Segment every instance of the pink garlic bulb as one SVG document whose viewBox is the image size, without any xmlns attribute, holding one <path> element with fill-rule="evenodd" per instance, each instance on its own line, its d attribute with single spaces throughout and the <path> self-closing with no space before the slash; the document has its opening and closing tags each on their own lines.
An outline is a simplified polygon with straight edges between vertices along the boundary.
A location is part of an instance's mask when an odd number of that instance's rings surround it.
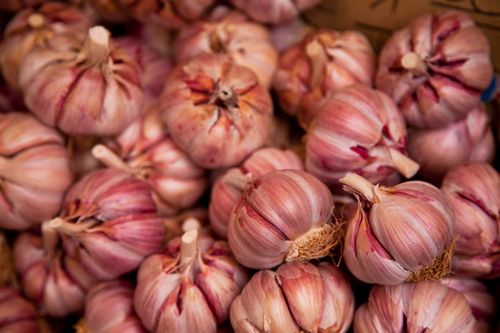
<svg viewBox="0 0 500 333">
<path fill-rule="evenodd" d="M 115 281 L 103 282 L 91 288 L 86 296 L 85 305 L 85 313 L 84 317 L 79 323 L 77 327 L 77 333 L 146 333 L 148 332 L 142 325 L 133 308 L 133 299 L 134 289 L 130 284 L 124 281 L 114 280 Z"/>
<path fill-rule="evenodd" d="M 305 260 L 320 258 L 329 254 L 331 249 L 339 242 L 338 225 L 332 223 L 332 214 L 334 203 L 331 193 L 323 183 L 313 176 L 303 171 L 295 170 L 280 170 L 267 173 L 248 184 L 239 203 L 232 212 L 227 233 L 230 246 L 237 260 L 242 264 L 248 267 L 258 269 L 272 268 L 286 261 Z"/>
<path fill-rule="evenodd" d="M 397 108 L 390 98 L 383 93 L 363 85 L 356 85 L 347 88 L 334 95 L 324 106 L 320 111 L 316 120 L 308 130 L 306 145 L 306 169 L 329 185 L 338 185 L 339 179 L 351 171 L 358 173 L 374 183 L 382 182 L 398 172 L 407 178 L 411 177 L 418 171 L 418 165 L 406 156 L 406 128 L 404 120 Z"/>
<path fill-rule="evenodd" d="M 139 28 L 134 31 L 134 36 L 144 41 L 152 48 L 157 52 L 164 57 L 171 58 L 173 51 L 174 31 L 166 28 L 158 22 L 150 20 L 142 23 Z"/>
<path fill-rule="evenodd" d="M 176 61 L 178 62 L 187 60 L 203 53 L 226 54 L 233 60 L 235 64 L 249 68 L 255 73 L 261 85 L 268 88 L 271 84 L 278 60 L 278 54 L 272 43 L 269 31 L 263 26 L 257 23 L 247 20 L 247 18 L 232 11 L 229 11 L 222 14 L 215 13 L 210 20 L 197 22 L 182 29 L 175 43 L 174 56 Z"/>
<path fill-rule="evenodd" d="M 448 11 L 438 15 L 427 14 L 412 21 L 409 26 L 395 33 L 387 42 L 381 51 L 376 81 L 376 86 L 390 95 L 398 105 L 409 125 L 421 128 L 439 128 L 463 118 L 470 110 L 479 104 L 482 91 L 488 87 L 493 76 L 493 68 L 490 58 L 490 48 L 488 40 L 482 31 L 476 27 L 473 20 L 465 12 Z"/>
<path fill-rule="evenodd" d="M 71 187 L 66 195 L 61 216 L 48 222 L 48 227 L 56 231 L 63 239 L 64 249 L 67 254 L 74 257 L 78 257 L 82 267 L 93 276 L 100 280 L 109 280 L 136 269 L 146 256 L 160 249 L 163 241 L 164 230 L 161 219 L 156 213 L 157 209 L 151 194 L 151 190 L 147 184 L 117 169 L 102 169 L 89 173 Z"/>
<path fill-rule="evenodd" d="M 21 296 L 14 288 L 1 286 L 0 289 L 0 332 L 5 333 L 42 333 L 47 332 L 44 328 L 43 324 L 39 319 L 38 314 L 35 307 Z"/>
<path fill-rule="evenodd" d="M 282 150 L 274 148 L 262 148 L 251 154 L 239 168 L 233 168 L 228 170 L 222 177 L 218 178 L 212 188 L 209 209 L 209 215 L 211 227 L 219 237 L 226 239 L 228 225 L 232 211 L 238 204 L 247 185 L 252 180 L 270 172 L 277 170 L 303 170 L 304 168 L 299 156 L 294 152 L 290 150 Z"/>
<path fill-rule="evenodd" d="M 141 85 L 141 72 L 139 66 L 125 50 L 115 47 L 110 47 L 110 32 L 101 26 L 95 26 L 89 30 L 84 42 L 74 36 L 57 35 L 48 41 L 47 47 L 35 49 L 26 56 L 21 65 L 19 82 L 24 94 L 24 99 L 28 109 L 46 124 L 57 127 L 67 134 L 76 135 L 112 135 L 121 131 L 141 114 L 143 101 L 143 93 Z"/>
<path fill-rule="evenodd" d="M 495 152 L 495 148 L 494 139 L 489 118 L 487 114 L 482 106 L 478 106 L 469 112 L 466 117 L 442 128 L 436 129 L 424 129 L 410 130 L 408 138 L 408 155 L 420 165 L 419 175 L 426 179 L 432 180 L 437 182 L 441 180 L 446 173 L 455 167 L 468 162 L 492 162 Z"/>
<path fill-rule="evenodd" d="M 130 20 L 130 10 L 127 6 L 126 0 L 81 0 L 93 13 L 96 16 L 102 20 L 114 23 L 123 23 Z"/>
<path fill-rule="evenodd" d="M 416 281 L 443 278 L 449 273 L 453 248 L 454 214 L 450 205 L 441 191 L 432 185 L 421 181 L 409 181 L 391 187 L 375 186 L 358 174 L 350 173 L 340 180 L 347 191 L 356 194 L 358 201 L 357 210 L 348 222 L 343 251 L 343 257 L 351 273 L 360 280 L 369 283 L 387 285 L 394 285 L 407 281 Z"/>
<path fill-rule="evenodd" d="M 229 167 L 240 163 L 245 157 L 265 143 L 270 133 L 273 110 L 271 99 L 267 90 L 259 84 L 256 76 L 251 70 L 236 64 L 226 55 L 202 54 L 195 58 L 177 65 L 169 76 L 159 102 L 162 117 L 174 142 L 191 157 L 194 162 L 205 168 Z"/>
<path fill-rule="evenodd" d="M 64 193 L 70 184 L 72 176 L 69 167 L 69 159 L 64 144 L 64 140 L 58 132 L 42 124 L 29 114 L 12 112 L 0 115 L 0 177 L 2 185 L 0 195 L 0 227 L 8 229 L 23 230 L 40 224 L 43 220 L 52 218 L 60 210 Z"/>
<path fill-rule="evenodd" d="M 165 240 L 168 241 L 172 240 L 174 238 L 182 236 L 183 232 L 188 231 L 194 228 L 201 228 L 204 232 L 203 228 L 209 225 L 208 218 L 208 210 L 204 207 L 197 207 L 183 211 L 177 215 L 163 218 L 163 223 L 165 230 Z"/>
<path fill-rule="evenodd" d="M 153 191 L 153 198 L 157 205 L 159 212 L 165 215 L 173 215 L 181 209 L 192 207 L 204 192 L 207 183 L 204 170 L 192 162 L 188 155 L 178 148 L 171 139 L 160 119 L 156 105 L 152 104 L 146 113 L 132 124 L 123 132 L 113 140 L 108 140 L 105 145 L 100 144 L 95 146 L 92 151 L 93 155 L 105 165 L 119 169 L 147 183 Z"/>
<path fill-rule="evenodd" d="M 233 303 L 230 314 L 231 323 L 236 333 L 248 333 L 259 332 L 278 333 L 285 332 L 290 333 L 309 332 L 313 333 L 328 332 L 346 333 L 353 319 L 355 302 L 354 296 L 348 280 L 340 270 L 332 264 L 324 262 L 317 265 L 306 262 L 294 262 L 284 264 L 278 267 L 276 272 L 265 270 L 256 273 Z"/>
<path fill-rule="evenodd" d="M 303 126 L 307 127 L 316 116 L 321 108 L 331 95 L 343 88 L 358 83 L 372 85 L 375 63 L 375 54 L 367 38 L 360 33 L 352 31 L 340 32 L 333 30 L 322 29 L 308 34 L 301 43 L 291 47 L 281 54 L 278 67 L 273 84 L 273 88 L 277 93 L 281 107 L 288 114 L 298 116 L 299 120 Z"/>
<path fill-rule="evenodd" d="M 474 277 L 500 278 L 500 177 L 498 173 L 491 165 L 484 163 L 473 163 L 456 167 L 445 176 L 441 188 L 445 196 L 450 203 L 455 215 L 455 227 L 456 247 L 453 259 L 453 271 L 459 274 Z"/>
<path fill-rule="evenodd" d="M 321 0 L 254 0 L 250 1 L 244 0 L 230 0 L 230 3 L 244 12 L 254 20 L 260 22 L 277 24 L 286 22 L 298 16 L 303 11 L 313 7 L 318 4 Z"/>
<path fill-rule="evenodd" d="M 223 322 L 228 316 L 230 306 L 233 301 L 247 281 L 248 277 L 246 272 L 234 259 L 227 243 L 223 241 L 216 241 L 205 234 L 199 234 L 198 229 L 192 229 L 179 238 L 170 241 L 161 253 L 150 256 L 142 264 L 137 275 L 137 287 L 134 294 L 134 306 L 145 327 L 153 333 L 190 333 L 194 332 L 215 333 L 218 324 Z"/>
<path fill-rule="evenodd" d="M 426 281 L 417 283 L 405 283 L 394 286 L 374 286 L 371 291 L 368 302 L 360 306 L 356 311 L 354 321 L 354 333 L 378 333 L 382 332 L 405 333 L 433 332 L 448 333 L 478 333 L 475 329 L 476 323 L 465 297 L 460 293 L 452 289 L 447 288 L 436 281 Z"/>
<path fill-rule="evenodd" d="M 0 46 L 0 66 L 2 70 L 2 74 L 10 88 L 15 90 L 19 90 L 19 73 L 21 62 L 33 48 L 46 46 L 50 39 L 55 35 L 68 32 L 81 33 L 90 27 L 91 22 L 84 14 L 75 8 L 63 3 L 57 2 L 47 2 L 36 9 L 28 7 L 23 7 L 8 24 L 3 35 L 3 40 Z"/>
<path fill-rule="evenodd" d="M 441 283 L 447 287 L 462 293 L 470 306 L 473 315 L 477 321 L 478 333 L 487 333 L 492 331 L 490 326 L 492 319 L 494 319 L 496 311 L 496 306 L 494 297 L 489 292 L 485 285 L 477 280 L 464 278 L 449 278 L 441 280 Z"/>
<path fill-rule="evenodd" d="M 49 2 L 46 0 L 2 0 L 0 4 L 0 10 L 3 10 L 11 12 L 17 12 L 25 8 L 30 7 L 36 6 L 44 3 L 45 2 Z"/>
<path fill-rule="evenodd" d="M 271 38 L 274 45 L 276 49 L 280 52 L 282 52 L 296 44 L 300 43 L 313 28 L 309 25 L 304 22 L 300 17 L 294 19 L 284 23 L 272 26 L 271 31 Z"/>
</svg>

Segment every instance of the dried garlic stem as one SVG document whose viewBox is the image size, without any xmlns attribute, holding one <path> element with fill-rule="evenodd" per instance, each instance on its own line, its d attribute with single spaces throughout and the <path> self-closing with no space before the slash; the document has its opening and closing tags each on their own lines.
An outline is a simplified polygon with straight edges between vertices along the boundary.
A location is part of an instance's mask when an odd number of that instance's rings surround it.
<svg viewBox="0 0 500 333">
<path fill-rule="evenodd" d="M 28 20 L 27 20 L 30 27 L 34 29 L 40 28 L 41 27 L 45 24 L 45 20 L 44 16 L 38 13 L 34 13 L 30 15 L 29 14 Z"/>
<path fill-rule="evenodd" d="M 414 161 L 407 156 L 403 154 L 399 151 L 394 148 L 389 149 L 391 155 L 391 159 L 393 163 L 395 168 L 406 178 L 410 178 L 418 172 L 420 165 Z"/>
<path fill-rule="evenodd" d="M 312 229 L 292 242 L 288 253 L 285 259 L 286 261 L 307 260 L 318 259 L 326 256 L 330 254 L 331 249 L 338 245 L 341 241 L 342 237 L 342 224 L 340 223 L 332 224 L 328 223 L 319 228 Z"/>
<path fill-rule="evenodd" d="M 224 176 L 224 182 L 228 185 L 232 186 L 242 191 L 244 191 L 251 180 L 251 174 L 244 174 L 239 170 L 236 172 L 231 172 Z"/>
<path fill-rule="evenodd" d="M 105 28 L 101 26 L 96 26 L 89 29 L 85 44 L 82 51 L 85 55 L 87 60 L 92 64 L 101 62 L 107 59 L 109 52 L 109 48 L 110 32 Z"/>
<path fill-rule="evenodd" d="M 185 264 L 191 261 L 191 260 L 196 254 L 198 250 L 198 230 L 194 229 L 187 232 L 181 237 L 181 241 L 180 254 L 181 255 L 180 260 L 181 264 Z"/>
<path fill-rule="evenodd" d="M 340 183 L 346 185 L 365 197 L 369 202 L 375 202 L 374 185 L 360 175 L 350 172 L 340 179 Z"/>
<path fill-rule="evenodd" d="M 106 146 L 101 144 L 97 144 L 97 145 L 93 147 L 91 152 L 94 157 L 102 163 L 109 167 L 115 168 L 131 174 L 133 173 L 130 167 L 114 152 Z"/>
<path fill-rule="evenodd" d="M 427 71 L 427 66 L 420 56 L 416 53 L 412 52 L 409 52 L 402 57 L 401 61 L 401 65 L 406 69 L 412 73 L 416 75 L 422 75 L 426 73 Z"/>
<path fill-rule="evenodd" d="M 306 47 L 306 52 L 310 59 L 312 69 L 311 82 L 311 89 L 315 89 L 323 82 L 325 73 L 325 69 L 328 58 L 324 49 L 321 43 L 315 39 L 309 43 Z"/>
<path fill-rule="evenodd" d="M 61 218 L 55 218 L 48 222 L 48 227 L 69 235 L 73 234 L 77 234 L 82 232 L 92 227 L 98 223 L 98 221 L 91 219 L 78 223 L 71 223 Z"/>
<path fill-rule="evenodd" d="M 186 219 L 182 225 L 182 229 L 184 233 L 194 230 L 199 230 L 201 226 L 200 222 L 195 218 L 191 217 L 187 219 Z"/>
<path fill-rule="evenodd" d="M 44 251 L 50 256 L 54 255 L 57 245 L 59 241 L 59 235 L 57 231 L 58 230 L 56 230 L 50 226 L 50 222 L 61 218 L 54 218 L 56 219 L 46 222 L 43 223 L 41 228 L 42 234 L 42 239 Z"/>
</svg>

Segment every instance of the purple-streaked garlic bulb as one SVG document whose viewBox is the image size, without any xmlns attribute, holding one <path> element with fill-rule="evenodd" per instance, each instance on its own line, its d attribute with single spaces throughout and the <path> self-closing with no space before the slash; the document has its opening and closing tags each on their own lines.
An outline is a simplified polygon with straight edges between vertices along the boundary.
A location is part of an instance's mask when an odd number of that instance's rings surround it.
<svg viewBox="0 0 500 333">
<path fill-rule="evenodd" d="M 200 197 L 204 192 L 207 183 L 204 170 L 191 161 L 188 155 L 178 148 L 167 133 L 165 126 L 161 121 L 156 105 L 152 104 L 143 116 L 130 125 L 127 129 L 114 139 L 98 145 L 92 149 L 93 156 L 109 167 L 117 168 L 147 183 L 153 191 L 153 198 L 157 205 L 159 212 L 165 215 L 172 215 L 182 209 L 190 208 Z"/>
<path fill-rule="evenodd" d="M 453 259 L 453 271 L 458 274 L 474 277 L 495 278 L 500 277 L 500 177 L 498 173 L 491 165 L 484 163 L 473 163 L 456 167 L 445 176 L 441 188 L 445 196 L 450 203 L 455 215 L 455 227 L 456 247 Z"/>
<path fill-rule="evenodd" d="M 177 62 L 183 61 L 203 53 L 226 54 L 237 64 L 251 69 L 256 75 L 261 85 L 265 87 L 270 87 L 278 61 L 278 54 L 272 43 L 270 34 L 266 27 L 251 21 L 239 13 L 231 11 L 225 12 L 225 8 L 218 8 L 209 20 L 197 22 L 182 29 L 175 43 L 174 57 Z"/>
<path fill-rule="evenodd" d="M 110 135 L 119 133 L 142 113 L 143 94 L 141 83 L 141 71 L 139 66 L 127 51 L 114 46 L 110 41 L 110 32 L 100 25 L 89 29 L 84 41 L 75 35 L 57 35 L 50 39 L 45 47 L 35 49 L 26 56 L 21 65 L 19 82 L 23 92 L 26 105 L 42 122 L 58 128 L 67 134 L 76 135 Z"/>
<path fill-rule="evenodd" d="M 35 306 L 22 297 L 14 288 L 1 286 L 0 289 L 0 332 L 5 333 L 48 333 L 46 324 L 40 319 Z"/>
<path fill-rule="evenodd" d="M 181 238 L 176 238 L 169 242 L 166 247 L 161 253 L 150 256 L 142 263 L 138 273 L 137 282 L 137 287 L 134 294 L 134 306 L 145 327 L 153 333 L 189 333 L 196 332 L 215 333 L 218 325 L 226 320 L 229 314 L 229 309 L 234 299 L 238 295 L 248 279 L 247 273 L 234 259 L 227 243 L 223 241 L 217 241 L 195 229 L 187 231 Z"/>
<path fill-rule="evenodd" d="M 306 169 L 329 185 L 338 186 L 339 179 L 349 172 L 356 172 L 374 183 L 382 182 L 398 172 L 407 178 L 411 177 L 418 171 L 418 164 L 406 156 L 406 144 L 407 132 L 404 120 L 398 109 L 389 97 L 384 93 L 363 85 L 356 85 L 344 89 L 333 96 L 323 107 L 319 112 L 316 120 L 308 130 L 306 146 Z"/>
<path fill-rule="evenodd" d="M 448 171 L 462 164 L 469 162 L 492 162 L 495 152 L 495 144 L 490 122 L 488 115 L 482 106 L 478 106 L 469 112 L 464 118 L 439 129 L 419 129 L 409 130 L 408 139 L 408 155 L 420 165 L 419 174 L 423 178 L 434 181 L 439 182 Z"/>
<path fill-rule="evenodd" d="M 85 176 L 71 187 L 65 197 L 63 209 L 60 216 L 48 222 L 48 228 L 52 228 L 62 237 L 65 252 L 73 257 L 78 257 L 81 266 L 93 276 L 100 280 L 109 280 L 136 269 L 146 256 L 160 249 L 164 236 L 164 228 L 160 217 L 156 214 L 157 210 L 149 186 L 144 182 L 116 169 L 107 168 L 91 172 Z"/>
<path fill-rule="evenodd" d="M 332 264 L 324 262 L 317 265 L 307 262 L 294 262 L 284 264 L 278 267 L 276 271 L 264 270 L 256 273 L 244 288 L 240 296 L 236 298 L 231 307 L 230 317 L 231 323 L 236 333 L 248 333 L 261 332 L 278 333 L 285 332 L 290 333 L 309 332 L 313 333 L 328 332 L 347 332 L 353 319 L 355 300 L 350 284 L 342 272 Z"/>
<path fill-rule="evenodd" d="M 294 152 L 290 150 L 282 150 L 275 148 L 263 148 L 256 151 L 250 155 L 240 167 L 229 169 L 220 179 L 219 177 L 212 188 L 209 209 L 209 215 L 211 227 L 219 237 L 227 239 L 227 230 L 232 210 L 237 206 L 248 183 L 261 176 L 272 171 L 279 170 L 303 170 L 304 168 L 299 156 Z"/>
<path fill-rule="evenodd" d="M 280 52 L 282 52 L 294 45 L 301 42 L 306 36 L 307 34 L 311 32 L 313 28 L 302 20 L 300 17 L 294 19 L 281 24 L 275 25 L 271 27 L 271 38 L 274 45 L 276 49 Z"/>
<path fill-rule="evenodd" d="M 147 333 L 148 331 L 144 328 L 133 307 L 133 300 L 134 288 L 130 283 L 118 280 L 104 282 L 99 284 L 90 289 L 85 299 L 85 312 L 84 316 L 77 326 L 77 333 Z"/>
<path fill-rule="evenodd" d="M 71 32 L 78 33 L 83 35 L 90 26 L 91 22 L 84 13 L 69 5 L 59 2 L 48 2 L 37 8 L 23 7 L 8 24 L 3 34 L 3 40 L 0 46 L 0 65 L 2 74 L 10 88 L 15 90 L 19 90 L 19 73 L 21 62 L 33 48 L 46 46 L 54 35 Z"/>
<path fill-rule="evenodd" d="M 444 194 L 431 184 L 420 181 L 409 181 L 390 187 L 375 185 L 357 174 L 350 173 L 340 180 L 346 190 L 356 195 L 359 206 L 348 222 L 343 251 L 343 257 L 351 273 L 360 280 L 369 283 L 387 285 L 394 285 L 407 281 L 418 281 L 445 277 L 449 273 L 453 248 L 454 216 L 453 211 Z"/>
<path fill-rule="evenodd" d="M 260 22 L 277 24 L 286 22 L 299 16 L 301 12 L 317 5 L 322 0 L 254 0 L 250 1 L 244 0 L 230 0 L 231 4 L 240 9 L 254 20 Z"/>
<path fill-rule="evenodd" d="M 493 76 L 493 68 L 490 57 L 490 45 L 485 35 L 474 23 L 471 17 L 463 12 L 448 11 L 441 14 L 427 14 L 412 21 L 409 26 L 397 32 L 387 41 L 380 54 L 378 71 L 376 79 L 376 86 L 390 95 L 400 108 L 408 124 L 414 127 L 425 128 L 438 128 L 463 118 L 470 110 L 479 104 L 482 91 L 488 87 Z"/>
<path fill-rule="evenodd" d="M 294 170 L 279 170 L 267 173 L 253 180 L 247 185 L 240 201 L 231 214 L 227 235 L 231 249 L 239 262 L 248 267 L 258 269 L 272 268 L 286 261 L 307 260 L 320 258 L 328 255 L 333 247 L 339 243 L 339 225 L 332 222 L 332 212 L 335 205 L 331 194 L 327 187 L 318 179 L 304 171 Z"/>
<path fill-rule="evenodd" d="M 446 287 L 435 281 L 425 281 L 416 283 L 404 283 L 394 286 L 374 286 L 371 291 L 368 302 L 360 306 L 356 311 L 354 321 L 354 333 L 378 333 L 382 332 L 405 333 L 431 332 L 450 333 L 460 332 L 465 333 L 476 333 L 476 322 L 465 297 L 459 292 Z"/>
<path fill-rule="evenodd" d="M 24 113 L 11 112 L 0 115 L 0 178 L 2 184 L 0 194 L 0 227 L 8 229 L 20 230 L 25 229 L 38 225 L 44 220 L 52 218 L 59 212 L 63 199 L 64 193 L 69 186 L 72 178 L 69 166 L 69 160 L 62 136 L 56 131 L 42 124 L 31 115 Z"/>
<path fill-rule="evenodd" d="M 194 162 L 205 168 L 229 167 L 240 163 L 244 158 L 264 144 L 270 135 L 273 108 L 269 92 L 258 83 L 257 76 L 249 69 L 236 64 L 227 55 L 203 54 L 197 57 L 177 65 L 169 76 L 159 102 L 162 117 L 174 142 L 191 157 Z"/>
<path fill-rule="evenodd" d="M 331 96 L 343 88 L 358 83 L 372 86 L 375 64 L 375 54 L 367 38 L 360 33 L 352 31 L 339 32 L 339 31 L 323 29 L 309 33 L 302 42 L 291 47 L 281 54 L 278 67 L 273 83 L 273 87 L 278 96 L 281 107 L 287 113 L 298 117 L 302 126 L 307 127 L 316 117 L 320 109 Z"/>
</svg>

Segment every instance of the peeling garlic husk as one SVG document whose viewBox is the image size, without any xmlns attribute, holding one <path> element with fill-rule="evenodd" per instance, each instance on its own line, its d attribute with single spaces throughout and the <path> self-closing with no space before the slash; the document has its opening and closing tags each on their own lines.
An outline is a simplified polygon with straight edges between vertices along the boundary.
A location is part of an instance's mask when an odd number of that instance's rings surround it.
<svg viewBox="0 0 500 333">
<path fill-rule="evenodd" d="M 482 91 L 488 87 L 493 76 L 493 67 L 490 57 L 490 45 L 484 34 L 467 14 L 457 11 L 448 11 L 441 14 L 420 16 L 410 23 L 408 27 L 396 32 L 387 42 L 380 53 L 376 86 L 390 95 L 398 105 L 410 126 L 421 128 L 439 128 L 463 118 L 471 109 L 479 105 Z"/>
<path fill-rule="evenodd" d="M 31 115 L 24 113 L 12 112 L 0 115 L 0 177 L 1 181 L 0 202 L 0 227 L 8 229 L 21 230 L 39 225 L 43 220 L 51 218 L 57 214 L 61 207 L 64 193 L 71 183 L 72 177 L 69 166 L 69 158 L 67 154 L 62 136 L 56 131 L 42 124 Z"/>
<path fill-rule="evenodd" d="M 451 258 L 453 250 L 454 214 L 451 206 L 442 192 L 431 184 L 420 181 L 409 181 L 390 187 L 376 186 L 357 174 L 350 173 L 340 180 L 345 186 L 345 190 L 354 194 L 358 201 L 357 210 L 348 222 L 343 251 L 343 257 L 351 273 L 363 282 L 385 285 L 394 285 L 407 281 L 417 281 L 444 278 L 450 272 Z"/>
<path fill-rule="evenodd" d="M 465 276 L 487 278 L 496 278 L 500 276 L 500 177 L 498 173 L 491 165 L 484 163 L 471 163 L 454 168 L 444 178 L 441 189 L 447 199 L 450 203 L 455 215 L 455 226 L 456 248 L 452 264 L 453 270 L 456 274 Z"/>
<path fill-rule="evenodd" d="M 244 0 L 230 0 L 230 3 L 241 10 L 254 20 L 260 22 L 277 24 L 286 22 L 300 15 L 301 12 L 310 8 L 318 4 L 322 0 L 303 0 L 299 1 L 293 0 L 275 0 L 271 1 L 267 0 L 254 0 L 250 1 Z"/>
<path fill-rule="evenodd" d="M 294 262 L 284 264 L 278 267 L 276 272 L 265 270 L 256 273 L 244 288 L 240 296 L 236 298 L 231 307 L 230 317 L 232 325 L 236 333 L 249 333 L 260 332 L 277 333 L 286 332 L 290 333 L 309 332 L 313 333 L 326 332 L 346 332 L 349 328 L 353 318 L 355 302 L 353 293 L 347 279 L 338 268 L 331 264 L 325 262 L 315 265 L 308 262 Z"/>
<path fill-rule="evenodd" d="M 251 154 L 240 167 L 230 169 L 216 181 L 212 188 L 209 209 L 210 223 L 212 228 L 219 237 L 227 240 L 227 230 L 231 214 L 233 210 L 237 205 L 247 184 L 253 180 L 267 173 L 277 170 L 304 170 L 304 166 L 298 155 L 294 152 L 290 150 L 282 150 L 274 148 L 262 148 Z"/>
<path fill-rule="evenodd" d="M 202 54 L 188 61 L 178 64 L 169 75 L 159 102 L 162 117 L 174 142 L 191 157 L 194 162 L 205 168 L 216 168 L 233 166 L 239 163 L 252 152 L 262 146 L 269 137 L 271 128 L 273 109 L 271 98 L 267 90 L 259 84 L 256 76 L 251 70 L 236 64 L 226 55 Z"/>
<path fill-rule="evenodd" d="M 452 333 L 456 332 L 471 333 L 476 332 L 476 322 L 472 314 L 471 309 L 465 298 L 461 293 L 446 287 L 435 280 L 415 283 L 405 283 L 394 286 L 374 286 L 371 291 L 368 302 L 360 306 L 356 311 L 354 321 L 354 333 L 374 333 L 385 332 L 404 333 L 429 332 Z"/>
<path fill-rule="evenodd" d="M 47 333 L 46 326 L 42 319 L 40 319 L 36 309 L 33 304 L 32 304 L 25 299 L 12 287 L 0 286 L 0 332 L 11 333 Z"/>
</svg>

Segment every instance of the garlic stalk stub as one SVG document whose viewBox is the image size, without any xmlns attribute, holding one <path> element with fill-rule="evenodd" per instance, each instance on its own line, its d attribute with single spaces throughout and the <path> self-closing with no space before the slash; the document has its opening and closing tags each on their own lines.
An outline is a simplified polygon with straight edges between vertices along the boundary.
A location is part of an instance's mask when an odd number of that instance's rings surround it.
<svg viewBox="0 0 500 333">
<path fill-rule="evenodd" d="M 139 66 L 127 52 L 110 44 L 110 32 L 100 25 L 89 29 L 84 43 L 74 35 L 55 35 L 48 43 L 46 47 L 35 49 L 26 56 L 21 65 L 19 82 L 24 94 L 24 100 L 28 108 L 44 123 L 57 127 L 65 133 L 73 135 L 113 135 L 121 131 L 141 114 L 144 94 L 141 85 L 141 74 Z"/>
<path fill-rule="evenodd" d="M 232 325 L 236 333 L 250 333 L 259 332 L 278 333 L 285 332 L 290 333 L 309 332 L 313 333 L 328 332 L 346 332 L 349 328 L 353 318 L 355 302 L 353 293 L 347 279 L 338 268 L 331 264 L 325 262 L 315 265 L 308 262 L 294 262 L 280 265 L 276 272 L 265 270 L 256 273 L 244 288 L 240 296 L 236 298 L 231 307 L 230 317 Z"/>
<path fill-rule="evenodd" d="M 280 57 L 278 68 L 273 83 L 273 88 L 277 92 L 280 104 L 284 111 L 289 114 L 298 116 L 301 125 L 307 128 L 311 122 L 317 115 L 318 111 L 331 96 L 343 88 L 358 83 L 372 86 L 375 64 L 375 54 L 367 38 L 360 33 L 353 31 L 340 32 L 333 30 L 323 29 L 309 33 L 302 42 L 289 48 Z"/>
<path fill-rule="evenodd" d="M 398 172 L 408 179 L 417 172 L 419 166 L 406 155 L 406 139 L 407 133 L 404 120 L 396 106 L 386 94 L 362 85 L 355 85 L 344 89 L 333 96 L 319 112 L 316 120 L 308 131 L 306 145 L 306 169 L 314 175 L 330 185 L 338 187 L 340 179 L 349 172 L 359 173 L 372 182 L 377 183 L 388 179 Z"/>
<path fill-rule="evenodd" d="M 290 150 L 282 150 L 274 148 L 263 148 L 252 153 L 239 168 L 233 168 L 229 170 L 221 177 L 217 180 L 212 188 L 209 209 L 210 224 L 218 236 L 227 239 L 227 230 L 231 213 L 240 200 L 243 192 L 250 181 L 272 171 L 289 169 L 292 170 L 303 170 L 304 168 L 299 156 L 294 152 Z"/>
<path fill-rule="evenodd" d="M 178 64 L 169 76 L 159 102 L 162 117 L 174 142 L 191 157 L 194 162 L 205 168 L 229 167 L 239 163 L 248 155 L 265 143 L 270 133 L 273 110 L 270 96 L 266 89 L 259 84 L 256 76 L 251 70 L 236 64 L 226 55 L 202 54 L 188 61 Z"/>
<path fill-rule="evenodd" d="M 500 177 L 498 173 L 491 165 L 484 163 L 473 163 L 459 166 L 451 170 L 444 178 L 441 189 L 449 202 L 455 214 L 455 234 L 457 239 L 455 255 L 453 257 L 453 270 L 458 274 L 472 277 L 495 278 L 500 277 Z"/>
<path fill-rule="evenodd" d="M 69 167 L 69 159 L 64 146 L 64 140 L 58 132 L 42 124 L 29 114 L 11 112 L 4 114 L 0 114 L 0 178 L 1 182 L 0 201 L 0 227 L 8 229 L 23 230 L 40 224 L 43 220 L 52 218 L 60 210 L 63 199 L 64 193 L 71 183 L 72 176 Z"/>
<path fill-rule="evenodd" d="M 275 0 L 271 1 L 267 0 L 254 0 L 250 1 L 244 0 L 230 0 L 230 3 L 242 11 L 254 20 L 260 22 L 277 24 L 286 22 L 300 15 L 301 12 L 317 5 L 322 0 L 302 0 L 298 1 L 294 0 Z"/>
<path fill-rule="evenodd" d="M 242 264 L 248 267 L 258 269 L 272 268 L 286 261 L 305 260 L 320 258 L 328 255 L 332 249 L 340 242 L 340 224 L 332 222 L 332 214 L 334 203 L 331 193 L 323 183 L 313 176 L 303 171 L 293 170 L 283 170 L 270 172 L 254 180 L 248 184 L 238 205 L 233 211 L 229 222 L 228 235 L 229 244 L 237 260 Z"/>
<path fill-rule="evenodd" d="M 153 333 L 186 333 L 197 332 L 216 333 L 218 324 L 223 322 L 228 316 L 230 305 L 248 279 L 247 273 L 234 259 L 227 243 L 222 241 L 215 241 L 195 228 L 184 233 L 182 237 L 170 241 L 161 253 L 150 256 L 142 263 L 137 276 L 137 287 L 134 294 L 134 307 L 146 328 Z"/>
<path fill-rule="evenodd" d="M 1 286 L 0 289 L 0 332 L 9 333 L 47 333 L 43 329 L 43 323 L 39 318 L 35 307 L 21 296 L 14 288 Z"/>
<path fill-rule="evenodd" d="M 490 57 L 490 45 L 484 33 L 475 25 L 473 20 L 466 13 L 455 11 L 448 11 L 437 15 L 427 14 L 412 21 L 409 26 L 393 34 L 381 51 L 376 82 L 376 86 L 391 96 L 399 106 L 409 125 L 421 128 L 439 128 L 463 118 L 471 109 L 479 105 L 481 92 L 488 87 L 493 76 L 493 68 Z"/>
<path fill-rule="evenodd" d="M 450 270 L 453 247 L 454 216 L 452 208 L 441 191 L 432 185 L 421 181 L 409 181 L 390 187 L 376 186 L 357 174 L 350 173 L 340 180 L 347 191 L 355 194 L 359 200 L 357 210 L 348 223 L 344 245 L 343 256 L 351 273 L 363 282 L 387 285 L 394 285 L 407 281 L 416 281 L 446 277 Z"/>
<path fill-rule="evenodd" d="M 458 332 L 469 333 L 477 332 L 476 323 L 468 303 L 462 294 L 452 289 L 447 288 L 435 280 L 415 283 L 405 283 L 394 286 L 373 286 L 368 301 L 357 309 L 354 320 L 354 333 L 378 333 L 383 332 L 406 333 L 429 332 L 452 333 Z"/>
</svg>

